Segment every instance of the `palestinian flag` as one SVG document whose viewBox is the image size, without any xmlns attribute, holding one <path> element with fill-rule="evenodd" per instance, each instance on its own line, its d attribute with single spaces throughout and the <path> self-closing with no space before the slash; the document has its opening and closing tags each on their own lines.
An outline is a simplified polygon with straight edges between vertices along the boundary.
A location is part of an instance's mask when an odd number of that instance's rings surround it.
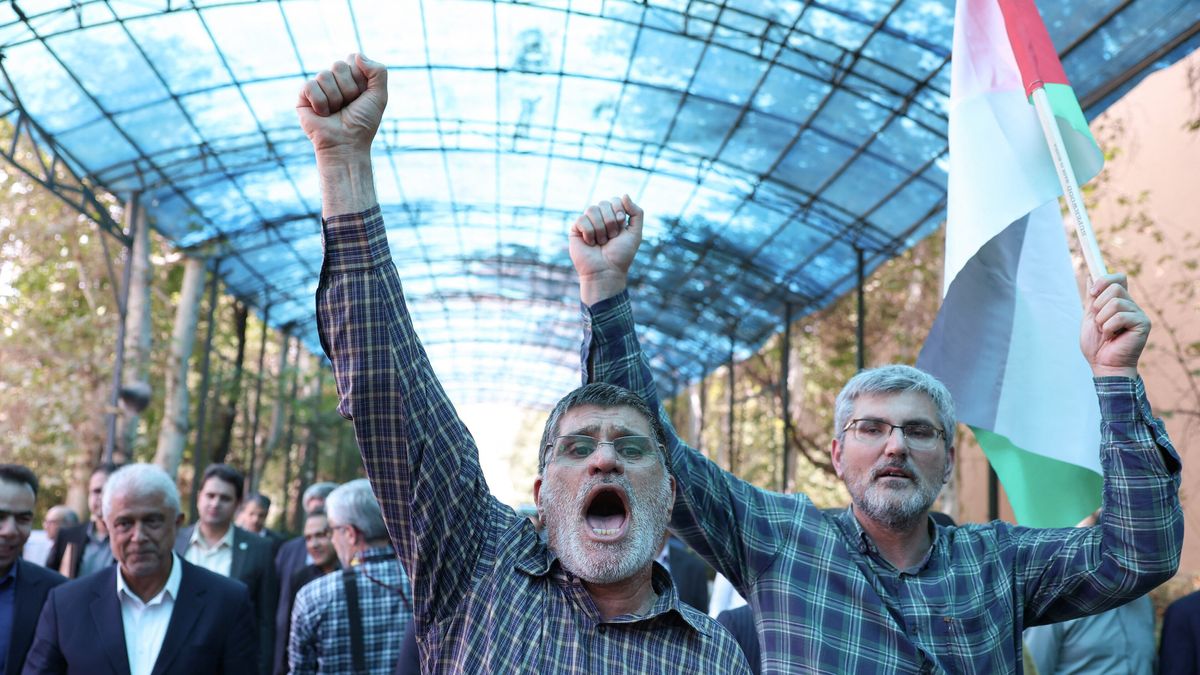
<svg viewBox="0 0 1200 675">
<path fill-rule="evenodd" d="M 950 107 L 948 213 L 943 305 L 916 364 L 945 382 L 955 398 L 959 420 L 970 426 L 1005 488 L 1019 523 L 1037 527 L 1072 527 L 1100 504 L 1099 412 L 1089 367 L 1078 348 L 1082 306 L 1057 200 L 1062 191 L 1030 94 L 1039 87 L 1046 88 L 1077 179 L 1082 184 L 1099 172 L 1104 158 L 1088 127 L 1032 0 L 958 0 L 954 32 Z"/>
</svg>

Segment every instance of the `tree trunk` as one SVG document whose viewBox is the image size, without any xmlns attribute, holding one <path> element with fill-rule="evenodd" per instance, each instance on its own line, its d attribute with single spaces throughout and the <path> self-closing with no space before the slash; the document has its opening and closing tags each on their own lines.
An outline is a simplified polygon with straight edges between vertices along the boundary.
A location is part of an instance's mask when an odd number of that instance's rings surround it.
<svg viewBox="0 0 1200 675">
<path fill-rule="evenodd" d="M 135 199 L 130 201 L 128 216 L 134 240 L 129 262 L 132 267 L 129 283 L 125 323 L 125 363 L 123 373 L 123 387 L 148 388 L 152 329 L 150 287 L 153 274 L 150 259 L 150 246 L 149 225 Z M 122 406 L 123 413 L 118 419 L 117 449 L 125 458 L 132 459 L 134 448 L 137 442 L 140 412 L 128 406 Z"/>
<path fill-rule="evenodd" d="M 217 411 L 219 430 L 216 445 L 211 455 L 213 463 L 223 463 L 229 455 L 234 423 L 241 394 L 246 338 L 248 307 L 240 302 L 233 307 L 237 342 L 237 351 L 233 368 L 232 381 L 227 401 L 223 405 L 219 404 Z"/>
<path fill-rule="evenodd" d="M 165 407 L 154 462 L 164 469 L 172 478 L 176 478 L 181 461 L 189 428 L 189 411 L 187 381 L 190 359 L 194 347 L 200 302 L 204 287 L 206 262 L 195 258 L 188 258 L 185 263 L 184 277 L 175 319 L 165 387 Z"/>
<path fill-rule="evenodd" d="M 303 369 L 302 362 L 306 354 L 297 337 L 296 344 L 297 351 L 289 397 L 287 429 L 283 445 L 284 463 L 283 498 L 282 511 L 284 515 L 284 526 L 292 531 L 296 529 L 289 520 L 289 504 L 294 504 L 298 499 L 298 490 L 295 485 L 297 481 L 293 471 L 293 465 L 295 430 L 298 407 L 298 387 L 300 374 Z"/>
<path fill-rule="evenodd" d="M 251 491 L 257 491 L 260 483 L 262 474 L 268 459 L 276 451 L 284 431 L 286 394 L 285 388 L 286 384 L 287 359 L 291 341 L 291 335 L 285 330 L 281 335 L 281 342 L 277 372 L 277 382 L 275 402 L 273 409 L 271 429 L 265 443 L 260 444 L 264 449 L 257 459 L 258 466 L 255 472 L 254 484 Z"/>
</svg>

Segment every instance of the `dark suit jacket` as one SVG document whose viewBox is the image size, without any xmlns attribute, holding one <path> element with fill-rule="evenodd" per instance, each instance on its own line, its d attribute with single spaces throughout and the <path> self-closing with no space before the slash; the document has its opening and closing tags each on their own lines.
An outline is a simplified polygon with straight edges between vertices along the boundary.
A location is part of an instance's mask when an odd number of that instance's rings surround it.
<svg viewBox="0 0 1200 675">
<path fill-rule="evenodd" d="M 274 659 L 276 675 L 281 675 L 288 671 L 287 654 L 288 632 L 290 625 L 290 604 L 284 601 L 285 598 L 293 598 L 298 589 L 292 587 L 292 582 L 298 572 L 307 566 L 307 553 L 304 537 L 295 537 L 280 545 L 275 556 L 276 573 L 280 584 L 279 595 L 280 600 L 275 617 L 275 642 Z"/>
<path fill-rule="evenodd" d="M 757 632 L 754 622 L 752 611 L 748 604 L 720 612 L 716 620 L 732 634 L 744 653 L 753 673 L 757 674 L 761 672 L 761 663 L 760 648 L 757 638 Z"/>
<path fill-rule="evenodd" d="M 699 557 L 687 549 L 685 545 L 671 537 L 668 544 L 668 556 L 671 574 L 681 600 L 703 613 L 707 613 L 709 601 L 708 578 L 708 565 Z"/>
<path fill-rule="evenodd" d="M 1168 606 L 1164 615 L 1159 653 L 1159 674 L 1164 675 L 1195 675 L 1200 673 L 1200 592 L 1194 592 L 1179 599 Z"/>
<path fill-rule="evenodd" d="M 59 574 L 18 558 L 15 562 L 17 566 L 12 628 L 4 675 L 16 675 L 20 673 L 33 640 L 35 628 L 44 603 L 51 589 L 68 581 Z"/>
<path fill-rule="evenodd" d="M 259 672 L 266 675 L 271 672 L 275 628 L 274 619 L 278 597 L 278 588 L 270 543 L 265 539 L 231 524 L 234 529 L 232 558 L 230 578 L 240 581 L 247 586 L 250 596 L 258 629 L 258 656 Z M 181 528 L 177 534 L 175 550 L 182 558 L 185 554 L 195 525 Z"/>
<path fill-rule="evenodd" d="M 291 615 L 296 596 L 301 588 L 308 583 L 324 575 L 320 568 L 315 565 L 307 565 L 296 572 L 282 588 L 279 600 L 279 609 L 276 615 L 275 649 L 274 656 L 274 675 L 286 675 L 289 671 L 289 665 L 287 655 L 287 648 L 290 635 Z M 282 615 L 283 621 L 279 622 Z"/>
<path fill-rule="evenodd" d="M 180 588 L 152 675 L 254 674 L 255 670 L 254 626 L 249 597 L 243 585 L 181 560 L 182 567 Z M 114 566 L 55 588 L 49 594 L 37 625 L 34 641 L 25 664 L 24 675 L 56 674 L 61 673 L 85 675 L 130 675 L 121 609 L 116 590 L 116 577 L 118 566 Z"/>
<path fill-rule="evenodd" d="M 68 578 L 76 578 L 78 573 L 88 538 L 87 533 L 89 522 L 85 522 L 75 526 L 61 528 L 56 539 L 46 562 L 47 568 L 63 574 Z M 64 567 L 64 557 L 68 558 Z"/>
</svg>

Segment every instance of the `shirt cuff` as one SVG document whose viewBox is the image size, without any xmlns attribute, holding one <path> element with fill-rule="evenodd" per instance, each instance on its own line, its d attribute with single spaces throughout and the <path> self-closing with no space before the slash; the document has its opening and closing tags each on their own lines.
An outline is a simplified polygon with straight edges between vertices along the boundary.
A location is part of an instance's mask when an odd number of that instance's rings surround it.
<svg viewBox="0 0 1200 675">
<path fill-rule="evenodd" d="M 609 343 L 634 332 L 635 328 L 630 297 L 627 289 L 619 293 L 589 306 L 581 304 L 581 313 L 585 334 L 591 333 L 593 341 L 603 344 Z"/>
<path fill-rule="evenodd" d="M 325 271 L 329 273 L 343 273 L 370 269 L 391 261 L 386 232 L 380 207 L 376 205 L 365 211 L 334 216 L 322 221 L 322 235 Z"/>
<path fill-rule="evenodd" d="M 1148 424 L 1153 423 L 1153 417 L 1146 395 L 1143 381 L 1140 377 L 1132 378 L 1114 376 L 1094 377 L 1093 379 L 1099 401 L 1102 421 L 1111 422 L 1133 422 L 1142 421 Z"/>
</svg>

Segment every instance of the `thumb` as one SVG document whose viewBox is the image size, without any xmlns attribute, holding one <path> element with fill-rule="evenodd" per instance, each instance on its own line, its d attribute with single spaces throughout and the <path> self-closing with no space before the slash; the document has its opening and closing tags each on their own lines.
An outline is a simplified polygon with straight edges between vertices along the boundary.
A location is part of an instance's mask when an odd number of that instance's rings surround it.
<svg viewBox="0 0 1200 675">
<path fill-rule="evenodd" d="M 628 194 L 624 194 L 621 199 L 624 210 L 629 216 L 629 230 L 633 230 L 640 236 L 644 218 L 644 211 L 632 200 Z"/>
<path fill-rule="evenodd" d="M 355 54 L 355 62 L 360 71 L 366 76 L 366 87 L 368 92 L 374 91 L 381 92 L 386 96 L 387 86 L 387 67 L 383 64 L 379 63 L 368 58 L 361 54 Z"/>
</svg>

